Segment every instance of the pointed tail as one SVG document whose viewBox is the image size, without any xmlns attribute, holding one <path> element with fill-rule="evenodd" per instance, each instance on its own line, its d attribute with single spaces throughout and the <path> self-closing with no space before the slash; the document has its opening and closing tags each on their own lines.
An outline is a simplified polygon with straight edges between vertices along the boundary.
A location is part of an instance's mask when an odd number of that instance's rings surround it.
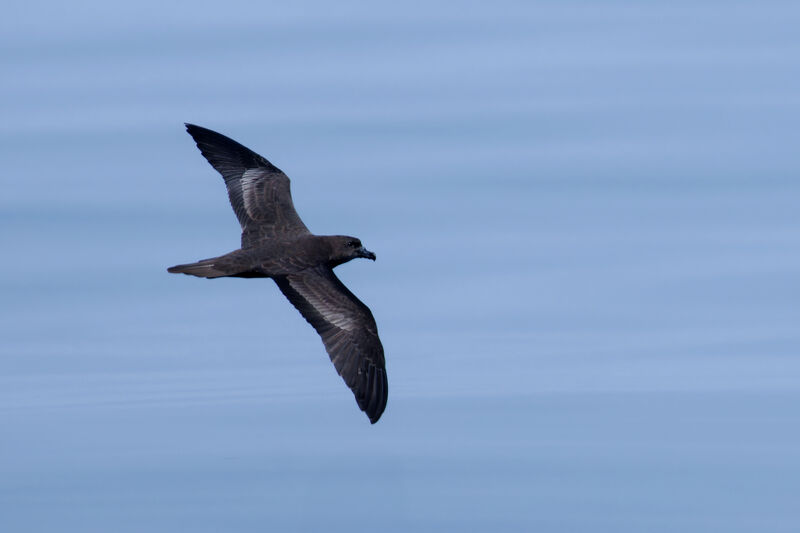
<svg viewBox="0 0 800 533">
<path fill-rule="evenodd" d="M 212 258 L 193 263 L 173 266 L 167 269 L 169 273 L 181 273 L 194 276 L 208 278 L 214 278 L 227 276 L 231 275 L 223 270 L 225 269 L 215 267 L 215 262 L 219 260 L 219 258 Z"/>
</svg>

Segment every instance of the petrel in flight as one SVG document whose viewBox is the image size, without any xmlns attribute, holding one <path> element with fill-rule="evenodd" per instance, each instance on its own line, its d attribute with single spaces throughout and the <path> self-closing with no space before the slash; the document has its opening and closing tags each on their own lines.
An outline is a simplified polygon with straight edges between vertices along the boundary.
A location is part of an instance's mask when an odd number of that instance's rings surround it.
<svg viewBox="0 0 800 533">
<path fill-rule="evenodd" d="M 205 128 L 187 123 L 187 129 L 205 158 L 224 177 L 230 202 L 242 228 L 241 248 L 221 256 L 168 268 L 169 273 L 180 273 L 207 278 L 231 277 L 250 278 L 272 278 L 286 297 L 319 334 L 338 373 L 352 391 L 359 406 L 373 424 L 381 417 L 387 403 L 388 387 L 383 349 L 372 313 L 334 274 L 333 268 L 355 258 L 377 259 L 375 254 L 364 248 L 358 238 L 347 236 L 318 236 L 311 233 L 301 220 L 294 208 L 290 192 L 290 180 L 283 172 L 261 156 L 229 138 Z"/>
</svg>

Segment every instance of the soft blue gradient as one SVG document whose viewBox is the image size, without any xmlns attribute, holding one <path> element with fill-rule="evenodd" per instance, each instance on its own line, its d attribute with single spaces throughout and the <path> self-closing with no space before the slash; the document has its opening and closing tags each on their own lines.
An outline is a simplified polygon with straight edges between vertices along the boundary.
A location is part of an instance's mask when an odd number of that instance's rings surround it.
<svg viewBox="0 0 800 533">
<path fill-rule="evenodd" d="M 796 2 L 619 2 L 299 3 L 179 2 L 11 2 L 0 19 L 0 245 L 0 532 L 15 532 L 516 531 L 559 532 L 800 532 L 800 9 Z M 374 310 L 387 353 L 391 397 L 383 420 L 371 427 L 332 367 L 316 335 L 268 280 L 204 280 L 166 274 L 166 267 L 237 248 L 238 228 L 221 183 L 182 128 L 184 120 L 216 129 L 262 153 L 292 177 L 296 207 L 313 232 L 357 234 L 379 259 L 342 265 L 338 275 Z"/>
</svg>

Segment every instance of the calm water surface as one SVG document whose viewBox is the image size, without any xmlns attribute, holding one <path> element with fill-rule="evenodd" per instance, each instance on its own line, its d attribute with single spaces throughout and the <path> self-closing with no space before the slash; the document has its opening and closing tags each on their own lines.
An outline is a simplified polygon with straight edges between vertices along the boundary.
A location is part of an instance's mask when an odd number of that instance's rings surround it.
<svg viewBox="0 0 800 533">
<path fill-rule="evenodd" d="M 388 8 L 366 3 L 280 5 L 233 3 L 12 3 L 0 24 L 0 155 L 3 165 L 0 205 L 0 530 L 10 532 L 355 531 L 794 532 L 800 528 L 800 306 L 800 152 L 800 10 L 791 2 L 584 2 L 418 3 Z M 371 427 L 335 373 L 316 335 L 269 280 L 204 280 L 166 274 L 166 266 L 220 254 L 238 247 L 238 227 L 219 179 L 182 129 L 185 120 L 220 130 L 267 156 L 293 179 L 294 202 L 312 232 L 357 234 L 379 259 L 340 266 L 338 275 L 373 309 L 386 348 L 391 393 L 384 419 Z"/>
</svg>

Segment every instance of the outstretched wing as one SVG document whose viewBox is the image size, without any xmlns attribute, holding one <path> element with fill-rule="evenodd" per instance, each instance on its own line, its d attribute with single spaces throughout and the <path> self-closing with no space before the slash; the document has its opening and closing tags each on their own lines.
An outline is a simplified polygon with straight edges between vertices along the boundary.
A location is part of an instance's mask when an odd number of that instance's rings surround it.
<svg viewBox="0 0 800 533">
<path fill-rule="evenodd" d="M 211 130 L 190 124 L 186 124 L 187 131 L 193 138 L 202 154 L 223 177 L 227 187 L 230 202 L 242 228 L 242 247 L 246 248 L 260 241 L 309 233 L 294 208 L 291 196 L 289 179 L 283 172 L 261 156 L 229 138 Z"/>
<path fill-rule="evenodd" d="M 378 421 L 386 406 L 388 394 L 388 387 L 383 348 L 378 336 L 376 323 L 368 307 L 352 294 L 328 267 L 320 266 L 283 277 L 274 278 L 282 292 L 318 332 L 337 371 L 354 394 L 359 407 L 365 412 L 373 424 Z"/>
</svg>

